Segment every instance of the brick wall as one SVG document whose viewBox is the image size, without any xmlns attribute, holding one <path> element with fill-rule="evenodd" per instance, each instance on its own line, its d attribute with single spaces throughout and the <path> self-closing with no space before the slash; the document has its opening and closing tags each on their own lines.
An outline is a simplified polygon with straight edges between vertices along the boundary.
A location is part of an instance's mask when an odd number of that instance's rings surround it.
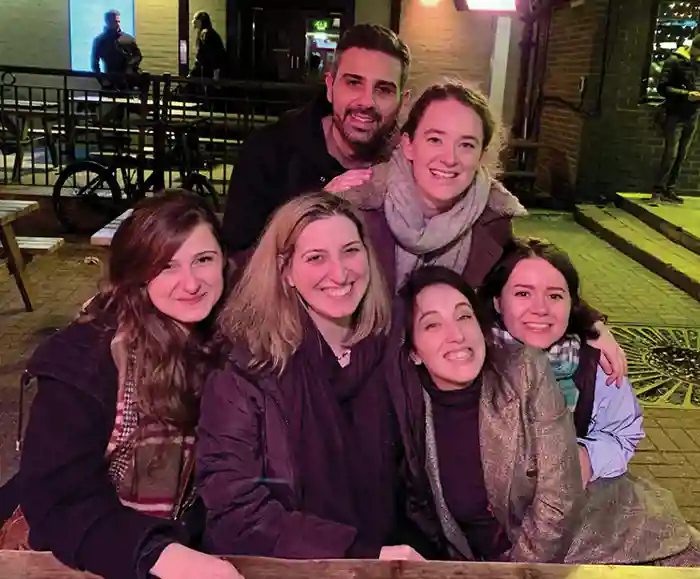
<svg viewBox="0 0 700 579">
<path fill-rule="evenodd" d="M 543 92 L 546 97 L 559 98 L 577 106 L 581 103 L 579 85 L 581 78 L 585 78 L 587 83 L 586 96 L 593 94 L 597 87 L 593 72 L 595 68 L 593 62 L 597 53 L 597 32 L 600 26 L 601 5 L 607 0 L 587 0 L 583 5 L 573 8 L 567 6 L 555 10 L 552 17 L 547 53 L 548 57 Z M 540 141 L 543 146 L 538 155 L 538 184 L 542 189 L 550 191 L 557 196 L 569 196 L 576 185 L 579 172 L 579 156 L 584 128 L 584 116 L 563 104 L 548 99 L 544 101 L 540 122 Z M 586 98 L 583 104 L 585 109 L 590 99 Z"/>
<path fill-rule="evenodd" d="M 380 24 L 386 26 L 390 26 L 391 0 L 355 0 L 355 23 L 369 23 Z"/>
<path fill-rule="evenodd" d="M 433 82 L 443 80 L 446 76 L 456 77 L 478 84 L 482 90 L 487 91 L 490 71 L 490 61 L 494 42 L 495 20 L 493 16 L 464 11 L 457 12 L 452 0 L 440 0 L 434 5 L 425 5 L 419 0 L 403 0 L 400 25 L 400 35 L 409 46 L 413 56 L 413 63 L 410 84 L 412 88 L 419 90 Z"/>
<path fill-rule="evenodd" d="M 663 140 L 654 123 L 655 108 L 639 104 L 641 75 L 646 63 L 648 47 L 647 43 L 653 22 L 652 18 L 653 0 L 640 0 L 633 10 L 621 0 L 614 0 L 611 15 L 611 38 L 609 65 L 605 78 L 601 116 L 587 121 L 586 131 L 582 143 L 582 160 L 586 166 L 586 171 L 581 173 L 579 179 L 579 190 L 589 198 L 598 194 L 609 195 L 616 192 L 636 191 L 641 192 L 651 191 L 662 150 Z M 691 192 L 696 189 L 700 171 L 700 152 L 695 144 L 685 164 L 678 187 L 681 192 Z"/>
<path fill-rule="evenodd" d="M 547 104 L 542 113 L 540 141 L 546 144 L 539 157 L 539 186 L 561 196 L 570 195 L 577 200 L 596 200 L 608 197 L 616 192 L 651 192 L 663 145 L 663 138 L 654 124 L 655 108 L 639 104 L 641 76 L 646 64 L 649 37 L 653 23 L 653 0 L 639 0 L 634 6 L 624 0 L 611 0 L 607 65 L 600 108 L 596 110 L 598 80 L 601 72 L 605 29 L 607 18 L 608 0 L 586 0 L 585 4 L 577 8 L 564 7 L 555 11 L 551 27 L 547 79 L 544 90 L 546 95 L 558 95 L 574 102 L 578 101 L 577 86 L 581 75 L 588 77 L 588 87 L 584 106 L 587 116 L 559 106 Z M 696 194 L 700 177 L 700 149 L 696 140 L 684 165 L 677 189 L 684 194 Z"/>
</svg>

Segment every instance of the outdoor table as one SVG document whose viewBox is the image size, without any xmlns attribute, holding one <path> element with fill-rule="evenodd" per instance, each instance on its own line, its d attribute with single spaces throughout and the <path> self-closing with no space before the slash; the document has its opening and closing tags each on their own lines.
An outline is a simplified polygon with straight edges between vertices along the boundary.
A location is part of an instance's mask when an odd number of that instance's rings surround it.
<svg viewBox="0 0 700 579">
<path fill-rule="evenodd" d="M 619 566 L 579 566 L 540 564 L 473 563 L 346 560 L 297 561 L 248 557 L 228 557 L 246 579 L 697 579 L 700 573 L 699 569 L 687 568 Z M 0 551 L 0 576 L 15 579 L 90 579 L 98 576 L 66 568 L 49 553 L 22 551 Z"/>
<path fill-rule="evenodd" d="M 24 154 L 24 146 L 29 143 L 29 129 L 35 119 L 40 119 L 52 164 L 57 167 L 58 161 L 58 155 L 51 129 L 51 120 L 58 115 L 59 104 L 56 102 L 30 101 L 18 99 L 0 98 L 0 113 L 16 118 L 16 152 L 12 175 L 12 182 L 20 182 L 22 165 Z"/>
<path fill-rule="evenodd" d="M 19 218 L 35 211 L 39 210 L 39 204 L 34 201 L 8 200 L 0 200 L 0 241 L 10 273 L 14 278 L 27 311 L 33 311 L 29 282 L 26 276 L 25 264 L 18 241 L 14 233 L 13 224 Z"/>
</svg>

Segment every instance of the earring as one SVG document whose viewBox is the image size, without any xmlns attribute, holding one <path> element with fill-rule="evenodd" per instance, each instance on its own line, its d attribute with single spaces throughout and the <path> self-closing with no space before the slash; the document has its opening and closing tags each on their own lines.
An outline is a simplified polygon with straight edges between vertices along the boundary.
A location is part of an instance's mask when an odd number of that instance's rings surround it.
<svg viewBox="0 0 700 579">
<path fill-rule="evenodd" d="M 418 356 L 413 353 L 411 353 L 410 355 L 409 353 L 409 358 L 414 365 L 418 366 L 422 365 L 422 362 Z"/>
</svg>

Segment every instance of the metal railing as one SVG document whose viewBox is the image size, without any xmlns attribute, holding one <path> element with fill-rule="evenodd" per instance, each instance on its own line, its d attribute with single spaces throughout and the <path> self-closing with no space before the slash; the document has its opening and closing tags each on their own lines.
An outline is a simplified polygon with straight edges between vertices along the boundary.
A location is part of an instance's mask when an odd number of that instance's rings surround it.
<svg viewBox="0 0 700 579">
<path fill-rule="evenodd" d="M 199 170 L 208 176 L 220 194 L 224 194 L 229 177 L 243 143 L 252 131 L 277 120 L 282 113 L 307 103 L 321 91 L 319 85 L 200 79 L 144 74 L 129 77 L 30 67 L 0 66 L 0 183 L 51 187 L 61 169 L 69 163 L 88 158 L 99 160 L 119 152 L 145 159 L 169 159 L 179 141 L 173 137 L 176 125 L 192 125 L 188 146 L 200 163 Z M 166 167 L 166 187 L 178 186 L 179 172 Z"/>
</svg>

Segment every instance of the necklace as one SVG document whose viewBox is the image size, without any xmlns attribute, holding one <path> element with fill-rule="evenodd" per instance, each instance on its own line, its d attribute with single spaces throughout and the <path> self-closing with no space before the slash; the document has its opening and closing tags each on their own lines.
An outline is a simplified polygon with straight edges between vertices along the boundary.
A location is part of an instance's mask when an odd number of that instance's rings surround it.
<svg viewBox="0 0 700 579">
<path fill-rule="evenodd" d="M 351 350 L 346 350 L 346 351 L 339 355 L 336 355 L 336 359 L 340 362 L 344 360 L 350 356 Z"/>
</svg>

